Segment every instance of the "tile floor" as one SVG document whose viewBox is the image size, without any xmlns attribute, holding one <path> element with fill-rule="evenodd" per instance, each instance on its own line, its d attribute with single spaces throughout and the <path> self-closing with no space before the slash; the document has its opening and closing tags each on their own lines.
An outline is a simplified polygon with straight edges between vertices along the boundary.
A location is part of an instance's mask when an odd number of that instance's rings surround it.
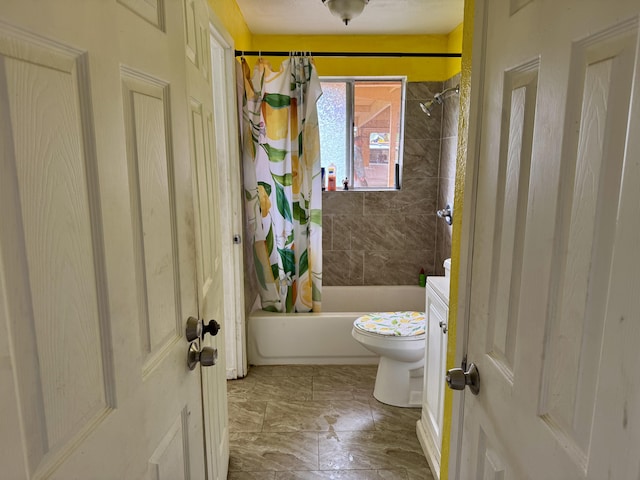
<svg viewBox="0 0 640 480">
<path fill-rule="evenodd" d="M 274 366 L 252 367 L 245 379 L 228 381 L 230 436 L 230 449 L 229 480 L 432 480 L 432 476 L 416 435 L 416 423 L 420 416 L 420 409 L 395 408 L 385 405 L 372 398 L 377 366 L 324 366 Z"/>
</svg>

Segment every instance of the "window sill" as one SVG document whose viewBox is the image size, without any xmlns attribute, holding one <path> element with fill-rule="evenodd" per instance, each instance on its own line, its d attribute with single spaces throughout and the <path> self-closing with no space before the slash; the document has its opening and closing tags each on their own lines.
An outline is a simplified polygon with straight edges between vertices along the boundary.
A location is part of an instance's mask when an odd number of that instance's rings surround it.
<svg viewBox="0 0 640 480">
<path fill-rule="evenodd" d="M 332 190 L 324 190 L 321 192 L 331 194 L 340 192 L 344 193 L 355 192 L 361 193 L 372 192 L 398 192 L 403 189 L 397 189 L 392 187 L 390 188 L 350 188 L 347 190 L 342 189 Z"/>
</svg>

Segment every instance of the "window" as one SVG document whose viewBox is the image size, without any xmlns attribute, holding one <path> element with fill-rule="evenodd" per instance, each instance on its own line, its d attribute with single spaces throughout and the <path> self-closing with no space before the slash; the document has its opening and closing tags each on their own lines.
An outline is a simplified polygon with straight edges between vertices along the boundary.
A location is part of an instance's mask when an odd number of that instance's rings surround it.
<svg viewBox="0 0 640 480">
<path fill-rule="evenodd" d="M 402 159 L 402 127 L 404 123 L 404 100 L 405 78 L 382 78 L 378 77 L 364 78 L 326 77 L 321 79 L 323 94 L 318 103 L 318 111 L 320 134 L 322 165 L 326 171 L 331 164 L 336 165 L 337 189 L 342 189 L 342 181 L 346 178 L 349 182 L 349 188 L 381 190 L 399 188 Z"/>
</svg>

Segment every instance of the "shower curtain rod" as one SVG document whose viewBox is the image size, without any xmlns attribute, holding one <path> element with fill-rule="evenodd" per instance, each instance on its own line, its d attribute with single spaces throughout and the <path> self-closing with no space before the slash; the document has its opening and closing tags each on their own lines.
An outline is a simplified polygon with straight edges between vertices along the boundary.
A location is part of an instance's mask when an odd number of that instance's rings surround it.
<svg viewBox="0 0 640 480">
<path fill-rule="evenodd" d="M 315 57 L 402 57 L 435 57 L 458 58 L 462 56 L 461 53 L 444 53 L 422 52 L 318 52 L 296 51 L 303 55 L 306 54 Z M 277 51 L 235 50 L 235 56 L 290 56 L 293 51 Z"/>
</svg>

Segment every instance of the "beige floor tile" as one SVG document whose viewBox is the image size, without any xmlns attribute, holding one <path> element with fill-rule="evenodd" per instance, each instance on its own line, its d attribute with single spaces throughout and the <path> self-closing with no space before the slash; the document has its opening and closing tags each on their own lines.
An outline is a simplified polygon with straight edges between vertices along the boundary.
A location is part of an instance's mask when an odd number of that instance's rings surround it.
<svg viewBox="0 0 640 480">
<path fill-rule="evenodd" d="M 301 366 L 277 366 L 251 367 L 247 378 L 227 382 L 229 406 L 230 446 L 230 480 L 432 480 L 432 476 L 423 454 L 415 433 L 415 425 L 420 415 L 420 409 L 406 409 L 388 406 L 377 401 L 372 396 L 377 369 L 376 365 L 358 366 L 345 365 Z"/>
<path fill-rule="evenodd" d="M 364 390 L 372 392 L 375 385 L 375 377 L 373 378 L 365 376 L 361 377 L 353 377 L 346 375 L 338 375 L 334 376 L 313 376 L 313 388 L 314 392 L 327 391 L 347 391 L 351 392 Z"/>
<path fill-rule="evenodd" d="M 311 365 L 275 365 L 271 366 L 251 366 L 249 373 L 249 377 L 312 377 L 315 373 L 318 367 Z"/>
<path fill-rule="evenodd" d="M 251 392 L 255 384 L 255 379 L 246 377 L 246 378 L 231 380 L 227 381 L 227 394 L 228 402 L 245 401 L 249 398 L 253 398 Z"/>
<path fill-rule="evenodd" d="M 243 472 L 238 471 L 229 473 L 226 480 L 275 480 L 276 471 L 249 472 Z"/>
<path fill-rule="evenodd" d="M 312 394 L 312 377 L 257 377 L 253 388 L 250 393 L 256 400 L 270 401 L 285 400 L 296 401 L 311 400 Z"/>
<path fill-rule="evenodd" d="M 229 428 L 230 432 L 260 432 L 262 431 L 266 408 L 267 408 L 267 402 L 253 401 L 233 402 L 228 402 Z"/>
<path fill-rule="evenodd" d="M 349 389 L 341 389 L 336 390 L 314 390 L 312 393 L 312 401 L 324 401 L 339 400 L 344 401 L 355 400 L 355 396 L 353 390 Z"/>
<path fill-rule="evenodd" d="M 428 467 L 420 469 L 407 469 L 408 480 L 434 480 L 434 477 L 430 469 Z"/>
<path fill-rule="evenodd" d="M 341 431 L 374 430 L 374 425 L 369 402 L 352 401 L 319 401 L 297 402 L 269 402 L 266 411 L 263 428 L 263 432 L 313 431 L 322 432 Z"/>
<path fill-rule="evenodd" d="M 316 379 L 321 380 L 327 377 L 331 378 L 334 382 L 338 382 L 342 381 L 343 384 L 362 387 L 373 387 L 377 371 L 377 365 L 353 366 L 355 365 L 328 365 L 318 369 L 314 376 L 314 380 Z"/>
<path fill-rule="evenodd" d="M 411 431 L 415 432 L 417 422 L 421 416 L 421 408 L 400 408 L 387 405 L 373 399 L 369 401 L 374 420 L 376 430 L 398 430 Z"/>
<path fill-rule="evenodd" d="M 361 431 L 359 432 L 338 432 L 331 438 L 320 435 L 319 446 L 320 470 L 379 469 L 408 468 L 424 468 L 428 466 L 416 436 L 415 432 L 377 431 Z"/>
<path fill-rule="evenodd" d="M 318 433 L 294 432 L 292 433 L 230 433 L 230 456 L 229 471 L 246 471 L 255 472 L 259 471 L 318 470 Z"/>
<path fill-rule="evenodd" d="M 408 475 L 406 470 L 401 469 L 399 470 L 341 470 L 319 471 L 312 471 L 306 472 L 302 471 L 286 472 L 276 472 L 276 476 L 275 480 L 408 480 Z"/>
</svg>

